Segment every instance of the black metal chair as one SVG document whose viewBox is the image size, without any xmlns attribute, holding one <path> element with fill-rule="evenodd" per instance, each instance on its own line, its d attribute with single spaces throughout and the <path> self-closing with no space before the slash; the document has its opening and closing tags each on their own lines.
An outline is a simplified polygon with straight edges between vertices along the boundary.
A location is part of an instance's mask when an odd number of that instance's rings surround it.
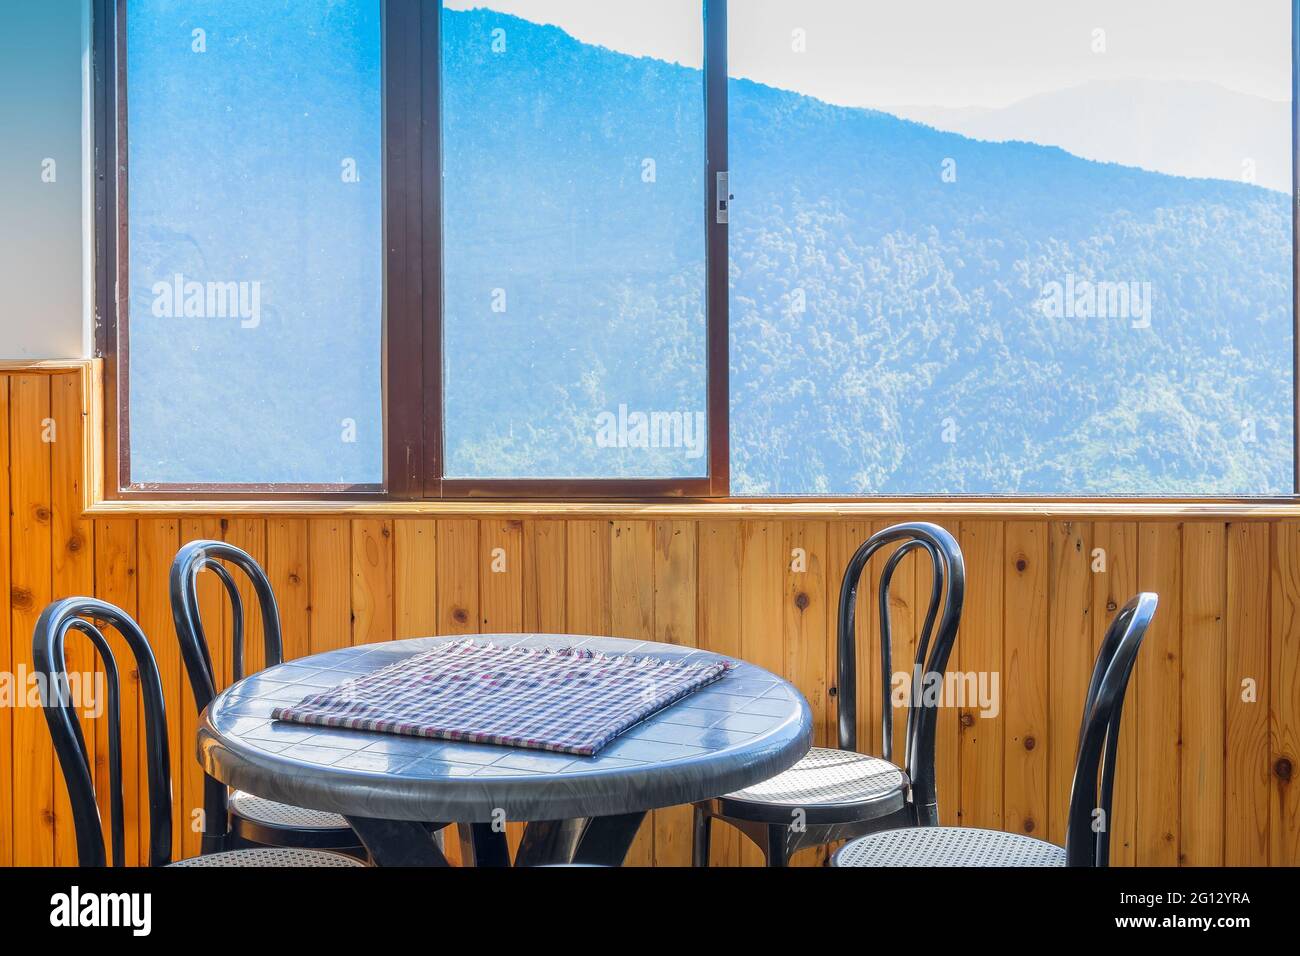
<svg viewBox="0 0 1300 956">
<path fill-rule="evenodd" d="M 242 679 L 245 669 L 244 611 L 242 598 L 227 563 L 242 572 L 250 580 L 261 611 L 265 667 L 281 663 L 283 659 L 280 618 L 270 582 L 257 562 L 243 550 L 222 541 L 200 540 L 185 544 L 175 556 L 170 573 L 170 594 L 174 622 L 193 696 L 200 713 L 217 694 L 216 680 L 209 647 L 199 609 L 198 577 L 204 569 L 212 571 L 222 583 L 232 611 L 231 652 L 233 680 Z M 230 788 L 210 777 L 205 777 L 205 825 L 202 847 L 205 854 L 246 846 L 340 849 L 359 854 L 363 852 L 359 838 L 341 815 L 278 803 Z"/>
<path fill-rule="evenodd" d="M 926 673 L 943 674 L 958 630 L 964 597 L 964 563 L 957 541 L 946 530 L 928 522 L 899 523 L 874 535 L 860 546 L 850 561 L 841 585 L 837 639 L 838 749 L 814 748 L 790 770 L 749 788 L 694 805 L 693 865 L 708 866 L 712 820 L 723 820 L 749 837 L 763 852 L 768 866 L 785 866 L 794 852 L 899 825 L 933 827 L 938 823 L 934 762 L 937 710 L 918 685 L 913 687 L 908 709 L 903 766 L 893 763 L 892 651 L 889 588 L 898 565 L 913 551 L 928 555 L 933 573 L 930 600 L 916 650 L 915 665 Z M 890 543 L 899 545 L 883 567 L 879 590 L 880 648 L 882 691 L 882 757 L 857 752 L 856 626 L 855 617 L 859 581 L 870 559 Z"/>
<path fill-rule="evenodd" d="M 99 655 L 105 672 L 109 783 L 109 808 L 113 866 L 124 866 L 124 813 L 119 668 L 100 626 L 107 624 L 119 632 L 134 656 L 143 700 L 149 819 L 148 866 L 253 867 L 276 866 L 349 867 L 365 865 L 352 856 L 324 851 L 290 848 L 233 850 L 172 863 L 172 812 L 168 736 L 162 687 L 158 668 L 148 641 L 138 625 L 122 610 L 98 599 L 73 597 L 50 604 L 39 618 L 33 636 L 33 660 L 40 682 L 42 706 L 69 795 L 80 866 L 103 867 L 107 862 L 102 819 L 96 799 L 91 765 L 66 670 L 65 641 L 72 630 L 86 636 Z"/>
<path fill-rule="evenodd" d="M 944 827 L 900 829 L 867 835 L 840 848 L 831 860 L 834 867 L 905 866 L 1047 867 L 1052 866 L 1097 867 L 1108 866 L 1113 787 L 1122 707 L 1134 663 L 1157 606 L 1157 594 L 1143 593 L 1130 600 L 1115 617 L 1103 641 L 1086 696 L 1067 822 L 1065 847 L 1015 833 L 971 828 Z"/>
</svg>

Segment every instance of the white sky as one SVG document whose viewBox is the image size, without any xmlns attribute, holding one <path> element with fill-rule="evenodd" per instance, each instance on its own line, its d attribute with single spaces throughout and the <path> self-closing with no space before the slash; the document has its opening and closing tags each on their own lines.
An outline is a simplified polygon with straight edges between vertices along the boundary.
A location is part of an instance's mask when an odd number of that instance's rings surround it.
<svg viewBox="0 0 1300 956">
<path fill-rule="evenodd" d="M 1078 85 L 1090 80 L 1132 77 L 1204 81 L 1274 100 L 1290 100 L 1291 10 L 1289 0 L 731 0 L 729 5 L 730 73 L 848 106 L 1003 106 L 1034 94 Z M 561 27 L 582 41 L 699 67 L 702 56 L 701 2 L 692 0 L 444 0 L 449 9 L 483 6 Z M 1105 30 L 1106 52 L 1092 52 L 1094 29 Z M 793 30 L 805 30 L 806 52 L 792 51 Z"/>
</svg>

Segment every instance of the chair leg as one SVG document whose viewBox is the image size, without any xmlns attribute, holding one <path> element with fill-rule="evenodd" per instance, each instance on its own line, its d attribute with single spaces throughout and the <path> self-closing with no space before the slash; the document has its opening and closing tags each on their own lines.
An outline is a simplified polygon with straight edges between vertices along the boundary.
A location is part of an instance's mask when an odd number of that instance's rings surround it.
<svg viewBox="0 0 1300 956">
<path fill-rule="evenodd" d="M 767 867 L 787 867 L 789 859 L 788 845 L 789 839 L 789 832 L 788 827 L 781 825 L 770 825 L 766 827 L 767 845 L 765 849 L 766 863 Z"/>
<path fill-rule="evenodd" d="M 710 858 L 712 816 L 698 805 L 693 808 L 693 832 L 692 867 L 708 867 Z"/>
</svg>

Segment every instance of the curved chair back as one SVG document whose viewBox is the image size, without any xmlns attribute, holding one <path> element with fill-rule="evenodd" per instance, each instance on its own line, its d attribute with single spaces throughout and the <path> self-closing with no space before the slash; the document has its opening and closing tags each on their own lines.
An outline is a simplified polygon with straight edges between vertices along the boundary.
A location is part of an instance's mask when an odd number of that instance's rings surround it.
<svg viewBox="0 0 1300 956">
<path fill-rule="evenodd" d="M 1144 592 L 1131 599 L 1118 613 L 1107 630 L 1098 655 L 1086 697 L 1067 823 L 1066 850 L 1068 866 L 1107 866 L 1109 859 L 1109 835 L 1112 828 L 1112 798 L 1123 702 L 1136 658 L 1157 606 L 1157 594 Z"/>
<path fill-rule="evenodd" d="M 911 780 L 913 802 L 920 825 L 938 825 L 938 818 L 934 763 L 938 703 L 923 692 L 923 680 L 929 675 L 943 675 L 956 637 L 964 599 L 964 562 L 958 543 L 948 531 L 929 522 L 909 522 L 889 527 L 873 535 L 856 550 L 844 574 L 840 595 L 837 640 L 838 736 L 840 749 L 857 750 L 856 614 L 857 594 L 862 574 L 873 556 L 889 544 L 899 544 L 882 570 L 879 589 L 880 659 L 882 706 L 882 757 L 893 761 L 892 642 L 889 590 L 895 571 L 908 554 L 919 551 L 928 556 L 932 572 L 931 594 L 916 650 L 907 719 L 903 765 Z"/>
<path fill-rule="evenodd" d="M 251 583 L 261 611 L 265 667 L 282 663 L 282 634 L 278 609 L 270 583 L 264 571 L 252 556 L 236 546 L 217 540 L 198 540 L 183 545 L 173 561 L 170 573 L 170 596 L 173 618 L 194 700 L 200 712 L 210 704 L 218 692 L 218 681 L 199 606 L 198 578 L 205 569 L 213 572 L 220 581 L 230 602 L 232 623 L 231 661 L 233 678 L 236 682 L 245 675 L 245 625 L 244 604 L 235 578 L 227 564 L 241 572 Z M 225 850 L 229 831 L 229 793 L 224 784 L 205 775 L 203 853 Z"/>
<path fill-rule="evenodd" d="M 109 800 L 113 866 L 124 866 L 124 844 L 119 667 L 101 627 L 108 624 L 122 636 L 134 657 L 143 699 L 149 814 L 149 866 L 160 866 L 171 862 L 171 788 L 164 700 L 158 668 L 147 639 L 136 623 L 122 610 L 98 599 L 73 597 L 50 604 L 40 616 L 33 634 L 33 661 L 40 684 L 42 706 L 67 788 L 74 822 L 79 866 L 106 866 L 105 840 L 85 740 L 66 672 L 65 641 L 72 630 L 87 637 L 101 659 L 105 673 L 109 755 Z"/>
</svg>

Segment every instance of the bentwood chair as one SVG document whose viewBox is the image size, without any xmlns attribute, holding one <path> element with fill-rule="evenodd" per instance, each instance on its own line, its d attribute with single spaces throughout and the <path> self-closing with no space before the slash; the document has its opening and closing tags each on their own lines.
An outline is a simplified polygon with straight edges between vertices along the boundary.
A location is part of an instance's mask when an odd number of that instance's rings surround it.
<svg viewBox="0 0 1300 956">
<path fill-rule="evenodd" d="M 971 828 L 943 827 L 900 829 L 867 835 L 842 847 L 832 858 L 833 867 L 903 866 L 1050 867 L 1107 867 L 1109 860 L 1109 835 L 1112 828 L 1112 797 L 1123 701 L 1134 663 L 1157 606 L 1157 594 L 1143 593 L 1129 601 L 1116 616 L 1103 640 L 1086 697 L 1067 821 L 1065 847 L 1015 833 Z"/>
<path fill-rule="evenodd" d="M 194 700 L 200 713 L 217 694 L 216 675 L 199 607 L 198 578 L 202 571 L 209 570 L 221 581 L 232 612 L 230 658 L 235 682 L 245 674 L 245 622 L 243 601 L 228 564 L 248 578 L 261 610 L 265 667 L 282 663 L 282 635 L 278 610 L 270 583 L 260 565 L 242 549 L 221 541 L 201 540 L 183 545 L 173 561 L 170 576 L 170 594 L 174 622 Z M 202 845 L 204 854 L 248 845 L 318 849 L 339 849 L 361 854 L 360 840 L 341 815 L 282 804 L 229 788 L 205 775 L 205 826 Z"/>
<path fill-rule="evenodd" d="M 909 553 L 920 552 L 928 557 L 932 572 L 932 587 L 926 615 L 917 643 L 914 673 L 943 675 L 958 630 L 964 597 L 964 563 L 958 544 L 949 532 L 932 523 L 916 522 L 894 525 L 872 536 L 853 554 L 841 584 L 837 640 L 838 749 L 814 748 L 792 768 L 757 785 L 694 805 L 693 865 L 708 866 L 712 822 L 715 818 L 736 827 L 762 849 L 768 866 L 784 866 L 797 850 L 839 841 L 894 826 L 936 826 L 938 821 L 934 763 L 937 703 L 915 680 L 909 703 L 902 766 L 893 757 L 892 644 L 889 590 L 896 570 Z M 882 569 L 879 591 L 882 757 L 857 752 L 856 626 L 855 616 L 860 579 L 871 558 L 888 545 L 898 545 Z"/>
<path fill-rule="evenodd" d="M 351 867 L 365 864 L 345 854 L 294 848 L 233 850 L 171 863 L 172 813 L 168 736 L 162 687 L 158 667 L 145 635 L 124 611 L 98 599 L 73 597 L 49 605 L 40 616 L 33 635 L 33 658 L 36 672 L 44 677 L 40 685 L 42 706 L 69 795 L 80 866 L 106 866 L 104 833 L 85 741 L 66 671 L 65 641 L 72 630 L 86 637 L 99 655 L 105 674 L 109 785 L 109 809 L 113 866 L 124 867 L 124 811 L 119 666 L 100 626 L 109 625 L 121 635 L 133 655 L 143 700 L 149 829 L 148 864 L 152 866 L 217 867 Z"/>
</svg>

